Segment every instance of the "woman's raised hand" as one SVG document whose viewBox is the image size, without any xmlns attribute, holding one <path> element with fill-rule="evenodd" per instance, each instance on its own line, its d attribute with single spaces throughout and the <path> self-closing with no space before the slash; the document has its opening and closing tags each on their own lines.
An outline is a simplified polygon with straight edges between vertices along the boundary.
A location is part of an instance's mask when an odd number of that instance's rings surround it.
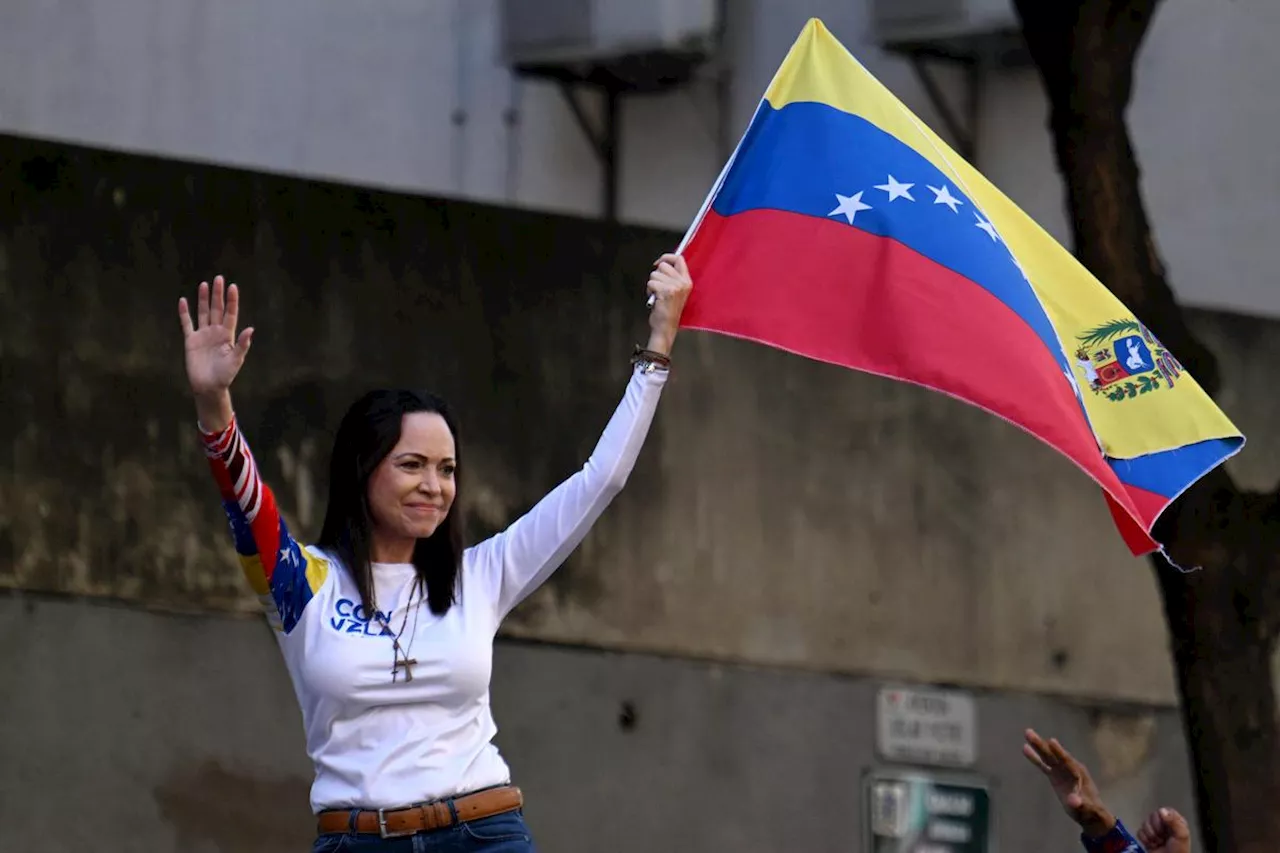
<svg viewBox="0 0 1280 853">
<path fill-rule="evenodd" d="M 655 262 L 647 284 L 647 289 L 654 301 L 650 314 L 650 338 L 647 348 L 668 356 L 678 331 L 682 311 L 692 289 L 692 282 L 689 270 L 683 257 L 676 254 L 665 254 Z"/>
<path fill-rule="evenodd" d="M 216 276 L 211 289 L 207 282 L 200 282 L 196 298 L 196 319 L 194 323 L 185 297 L 179 300 L 179 316 L 185 339 L 185 358 L 188 381 L 196 401 L 202 424 L 206 429 L 215 430 L 223 428 L 230 419 L 229 388 L 243 365 L 251 343 L 253 328 L 247 328 L 237 336 L 239 293 L 236 285 L 225 286 L 223 276 Z"/>
</svg>

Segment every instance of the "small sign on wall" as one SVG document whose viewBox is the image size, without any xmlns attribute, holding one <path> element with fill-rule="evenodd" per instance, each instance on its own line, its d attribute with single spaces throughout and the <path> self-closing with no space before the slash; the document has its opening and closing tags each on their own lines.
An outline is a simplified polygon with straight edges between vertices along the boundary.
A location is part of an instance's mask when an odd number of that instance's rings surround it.
<svg viewBox="0 0 1280 853">
<path fill-rule="evenodd" d="M 876 769 L 868 772 L 864 779 L 864 823 L 867 828 L 867 853 L 987 853 L 990 849 L 990 799 L 985 785 L 975 780 L 941 778 L 926 772 L 889 769 Z"/>
<path fill-rule="evenodd" d="M 971 767 L 977 759 L 976 715 L 975 702 L 971 695 L 960 691 L 886 687 L 879 691 L 877 706 L 877 749 L 883 759 L 895 762 L 960 767 Z"/>
</svg>

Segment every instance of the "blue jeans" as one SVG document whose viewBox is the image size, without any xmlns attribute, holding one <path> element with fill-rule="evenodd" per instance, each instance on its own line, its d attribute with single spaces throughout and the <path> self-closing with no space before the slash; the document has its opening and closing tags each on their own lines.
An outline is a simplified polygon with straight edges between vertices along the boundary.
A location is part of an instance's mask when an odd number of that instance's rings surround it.
<svg viewBox="0 0 1280 853">
<path fill-rule="evenodd" d="M 517 810 L 412 836 L 384 839 L 376 835 L 344 833 L 319 835 L 312 849 L 312 853 L 412 853 L 536 853 L 521 810 Z"/>
</svg>

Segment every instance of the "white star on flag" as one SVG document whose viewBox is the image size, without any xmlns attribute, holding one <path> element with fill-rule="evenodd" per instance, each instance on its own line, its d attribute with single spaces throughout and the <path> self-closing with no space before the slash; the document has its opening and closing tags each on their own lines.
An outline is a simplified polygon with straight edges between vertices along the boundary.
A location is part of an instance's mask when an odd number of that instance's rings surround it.
<svg viewBox="0 0 1280 853">
<path fill-rule="evenodd" d="M 965 203 L 952 196 L 948 186 L 945 184 L 940 188 L 930 186 L 927 188 L 935 194 L 935 204 L 945 204 L 954 212 L 958 213 L 958 205 L 962 205 Z"/>
<path fill-rule="evenodd" d="M 913 183 L 902 183 L 898 181 L 892 175 L 888 175 L 888 184 L 878 185 L 874 188 L 888 192 L 890 202 L 898 198 L 905 198 L 911 201 L 915 200 L 910 193 L 911 188 L 915 186 Z"/>
<path fill-rule="evenodd" d="M 998 241 L 998 235 L 995 228 L 991 222 L 984 219 L 979 213 L 975 212 L 976 227 L 986 232 L 991 237 L 992 241 Z"/>
<path fill-rule="evenodd" d="M 870 205 L 864 204 L 861 199 L 864 192 L 860 191 L 852 196 L 845 196 L 837 193 L 838 206 L 827 215 L 832 216 L 839 214 L 845 216 L 849 224 L 853 224 L 856 215 L 859 211 L 872 209 Z"/>
<path fill-rule="evenodd" d="M 1010 256 L 1012 261 L 1024 279 L 1030 284 L 1030 280 L 1024 268 L 1016 256 L 1011 251 Z"/>
<path fill-rule="evenodd" d="M 1082 398 L 1082 394 L 1075 376 L 1071 372 L 1070 370 L 1063 370 L 1064 375 L 1071 386 L 1073 391 L 1078 398 Z"/>
</svg>

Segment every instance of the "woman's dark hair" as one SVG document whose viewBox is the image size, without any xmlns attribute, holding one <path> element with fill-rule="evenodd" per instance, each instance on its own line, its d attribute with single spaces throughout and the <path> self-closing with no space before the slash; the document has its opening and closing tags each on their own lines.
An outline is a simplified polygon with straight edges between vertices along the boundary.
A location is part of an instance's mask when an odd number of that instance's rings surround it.
<svg viewBox="0 0 1280 853">
<path fill-rule="evenodd" d="M 368 482 L 374 471 L 400 440 L 403 415 L 427 411 L 442 416 L 454 439 L 456 473 L 454 510 L 449 512 L 431 537 L 418 539 L 412 556 L 419 591 L 424 590 L 432 613 L 444 614 L 456 600 L 464 537 L 458 506 L 461 493 L 461 455 L 456 424 L 443 399 L 425 392 L 398 390 L 377 390 L 367 393 L 350 406 L 339 425 L 331 454 L 328 506 L 317 546 L 338 557 L 353 575 L 357 583 L 365 613 L 373 620 L 376 606 L 370 553 L 373 522 L 368 499 Z"/>
</svg>

